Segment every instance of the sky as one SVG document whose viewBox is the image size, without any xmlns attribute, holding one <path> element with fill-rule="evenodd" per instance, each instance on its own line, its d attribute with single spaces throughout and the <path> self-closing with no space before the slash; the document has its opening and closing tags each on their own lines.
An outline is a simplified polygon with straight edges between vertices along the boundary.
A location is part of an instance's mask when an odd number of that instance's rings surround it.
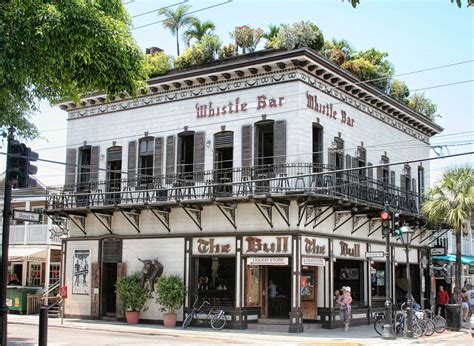
<svg viewBox="0 0 474 346">
<path fill-rule="evenodd" d="M 266 30 L 268 24 L 290 24 L 302 20 L 314 22 L 323 32 L 325 39 L 343 38 L 349 41 L 356 50 L 375 48 L 389 53 L 388 59 L 395 65 L 395 75 L 441 66 L 474 60 L 474 8 L 459 8 L 449 0 L 361 0 L 361 4 L 354 10 L 348 1 L 336 0 L 235 0 L 222 5 L 195 13 L 202 20 L 212 20 L 216 26 L 216 33 L 224 43 L 232 42 L 229 33 L 237 26 L 248 25 Z M 474 83 L 470 82 L 442 87 L 437 86 L 465 81 L 474 80 L 474 61 L 449 67 L 397 77 L 407 83 L 411 90 L 428 88 L 424 93 L 437 104 L 440 117 L 435 120 L 445 130 L 439 135 L 431 139 L 432 144 L 450 146 L 435 151 L 444 154 L 451 154 L 474 151 Z M 41 137 L 28 144 L 37 151 L 42 159 L 65 161 L 66 125 L 66 112 L 43 101 L 39 114 L 34 115 L 34 121 L 41 133 Z M 176 55 L 176 39 L 159 24 L 131 30 L 140 48 L 155 46 L 164 49 L 167 54 Z M 124 0 L 126 8 L 132 16 L 175 4 L 182 0 L 134 0 Z M 474 162 L 474 155 L 432 161 L 430 175 L 431 184 L 439 179 L 446 169 Z M 39 162 L 37 177 L 47 185 L 61 185 L 64 181 L 64 166 Z M 161 20 L 155 12 L 132 19 L 135 27 Z M 226 1 L 189 0 L 191 11 L 219 4 Z M 431 155 L 435 157 L 436 153 L 432 151 Z"/>
</svg>

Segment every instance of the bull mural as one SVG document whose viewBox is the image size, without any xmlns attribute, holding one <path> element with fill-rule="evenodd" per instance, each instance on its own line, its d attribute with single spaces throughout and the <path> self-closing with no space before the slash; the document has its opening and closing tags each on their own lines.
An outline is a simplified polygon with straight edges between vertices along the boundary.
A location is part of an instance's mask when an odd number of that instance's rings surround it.
<svg viewBox="0 0 474 346">
<path fill-rule="evenodd" d="M 140 286 L 143 288 L 147 280 L 151 288 L 152 293 L 154 290 L 154 285 L 156 281 L 163 273 L 164 266 L 156 259 L 147 259 L 143 260 L 139 258 L 137 259 L 144 264 L 141 272 L 140 281 Z"/>
</svg>

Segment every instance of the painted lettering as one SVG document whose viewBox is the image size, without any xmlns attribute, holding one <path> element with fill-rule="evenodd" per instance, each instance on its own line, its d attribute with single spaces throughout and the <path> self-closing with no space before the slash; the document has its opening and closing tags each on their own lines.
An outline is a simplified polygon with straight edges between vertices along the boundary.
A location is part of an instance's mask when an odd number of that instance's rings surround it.
<svg viewBox="0 0 474 346">
<path fill-rule="evenodd" d="M 209 238 L 208 240 L 204 239 L 197 239 L 198 247 L 197 249 L 200 254 L 225 254 L 230 252 L 231 248 L 230 244 L 216 244 L 214 238 Z"/>
<path fill-rule="evenodd" d="M 340 241 L 341 252 L 341 256 L 356 257 L 360 257 L 360 244 L 354 244 L 354 247 L 352 248 L 353 249 L 349 248 L 349 244 L 343 241 Z"/>
<path fill-rule="evenodd" d="M 324 245 L 317 245 L 316 243 L 316 239 L 305 238 L 305 252 L 306 254 L 317 255 L 325 255 L 326 253 L 326 246 Z"/>
<path fill-rule="evenodd" d="M 265 242 L 260 238 L 250 236 L 245 238 L 247 245 L 247 253 L 262 253 L 279 254 L 283 254 L 288 253 L 288 236 L 275 237 L 275 241 Z"/>
</svg>

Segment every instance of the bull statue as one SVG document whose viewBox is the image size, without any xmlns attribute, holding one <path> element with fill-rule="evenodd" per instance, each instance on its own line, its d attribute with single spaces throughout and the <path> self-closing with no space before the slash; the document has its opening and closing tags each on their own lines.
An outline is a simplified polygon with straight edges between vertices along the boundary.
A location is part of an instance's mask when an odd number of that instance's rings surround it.
<svg viewBox="0 0 474 346">
<path fill-rule="evenodd" d="M 140 286 L 143 288 L 145 284 L 147 280 L 153 293 L 154 290 L 154 285 L 156 281 L 163 273 L 163 266 L 158 260 L 154 259 L 150 260 L 150 259 L 143 260 L 139 258 L 137 259 L 144 264 L 140 276 Z"/>
</svg>

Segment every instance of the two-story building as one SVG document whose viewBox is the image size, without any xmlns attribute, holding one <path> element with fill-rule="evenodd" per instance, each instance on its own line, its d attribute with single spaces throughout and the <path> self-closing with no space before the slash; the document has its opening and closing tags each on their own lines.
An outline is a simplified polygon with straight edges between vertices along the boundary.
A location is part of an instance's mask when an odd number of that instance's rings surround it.
<svg viewBox="0 0 474 346">
<path fill-rule="evenodd" d="M 386 203 L 414 226 L 418 220 L 420 197 L 428 183 L 428 162 L 420 161 L 429 157 L 429 138 L 442 130 L 439 126 L 308 49 L 290 51 L 267 50 L 218 61 L 184 70 L 173 70 L 163 76 L 151 79 L 141 96 L 133 99 L 123 95 L 108 100 L 107 95 L 96 93 L 82 99 L 80 104 L 65 102 L 60 105 L 68 114 L 66 185 L 49 191 L 48 213 L 68 219 L 70 237 L 64 241 L 63 278 L 71 293 L 65 305 L 66 316 L 94 318 L 122 318 L 114 288 L 117 277 L 142 269 L 139 259 L 158 259 L 163 265 L 165 274 L 175 273 L 183 277 L 189 292 L 178 320 L 182 319 L 196 298 L 209 300 L 215 306 L 226 307 L 233 328 L 242 328 L 263 318 L 286 318 L 291 332 L 303 331 L 303 321 L 325 321 L 334 311 L 333 292 L 343 286 L 351 286 L 354 302 L 354 316 L 367 319 L 385 300 L 385 258 L 366 258 L 366 252 L 385 251 L 379 216 Z M 424 280 L 422 230 L 417 229 L 410 257 L 416 299 L 420 300 L 430 280 Z M 406 293 L 405 256 L 401 243 L 393 239 L 391 268 L 396 279 L 391 289 L 396 302 Z M 141 314 L 142 320 L 161 321 L 162 314 L 152 302 L 149 310 Z M 276 294 L 267 294 L 270 280 L 277 287 Z"/>
</svg>

